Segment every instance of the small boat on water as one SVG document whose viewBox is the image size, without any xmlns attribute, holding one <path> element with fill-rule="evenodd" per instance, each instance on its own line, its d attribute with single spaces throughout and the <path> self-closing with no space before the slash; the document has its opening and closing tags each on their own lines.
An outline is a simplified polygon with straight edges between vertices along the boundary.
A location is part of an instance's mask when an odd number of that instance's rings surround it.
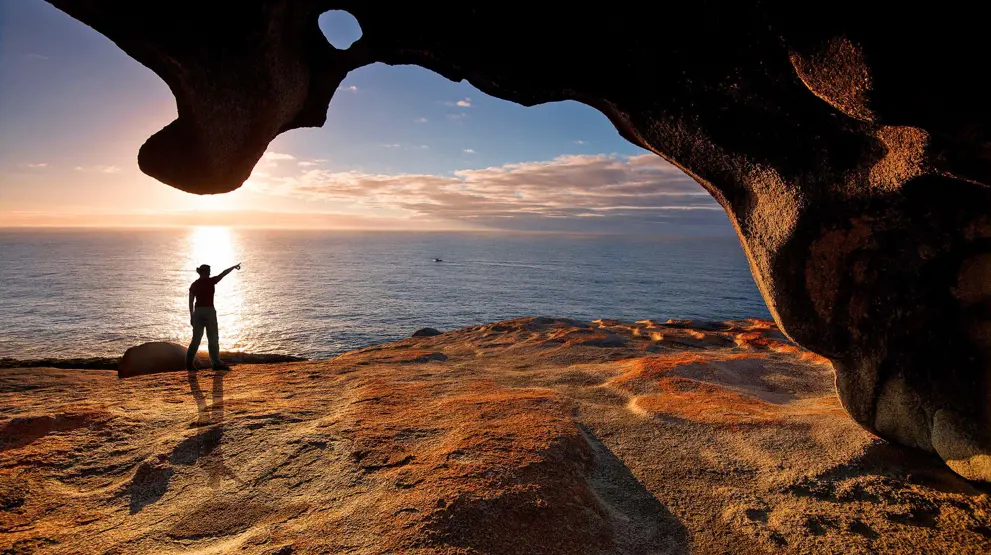
<svg viewBox="0 0 991 555">
<path fill-rule="evenodd" d="M 443 262 L 443 260 L 439 258 L 434 258 L 433 261 L 436 262 Z"/>
</svg>

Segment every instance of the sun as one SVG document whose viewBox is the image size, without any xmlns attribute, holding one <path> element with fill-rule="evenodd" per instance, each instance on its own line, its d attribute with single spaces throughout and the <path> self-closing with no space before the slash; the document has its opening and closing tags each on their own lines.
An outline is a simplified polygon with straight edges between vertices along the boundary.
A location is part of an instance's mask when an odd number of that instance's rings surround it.
<svg viewBox="0 0 991 555">
<path fill-rule="evenodd" d="M 234 262 L 235 253 L 231 230 L 222 226 L 201 226 L 193 229 L 190 238 L 190 263 L 194 268 L 204 263 L 221 270 Z"/>
<path fill-rule="evenodd" d="M 242 261 L 243 252 L 237 231 L 224 226 L 201 226 L 190 229 L 186 239 L 188 256 L 186 266 L 190 271 L 203 264 L 211 265 L 211 275 L 217 275 L 227 268 Z M 224 279 L 223 284 L 217 287 L 217 305 L 218 317 L 221 323 L 220 344 L 222 351 L 241 350 L 241 342 L 246 330 L 257 324 L 245 320 L 244 303 L 246 286 L 239 278 L 239 272 L 235 272 Z M 183 330 L 187 323 L 184 318 L 176 323 Z M 200 347 L 201 352 L 206 350 L 208 345 L 205 340 Z"/>
</svg>

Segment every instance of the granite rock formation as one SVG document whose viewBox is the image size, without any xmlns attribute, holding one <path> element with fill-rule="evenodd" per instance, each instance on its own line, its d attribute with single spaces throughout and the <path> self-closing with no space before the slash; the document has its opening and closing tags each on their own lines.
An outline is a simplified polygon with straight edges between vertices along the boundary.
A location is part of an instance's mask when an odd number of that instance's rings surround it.
<svg viewBox="0 0 991 555">
<path fill-rule="evenodd" d="M 168 372 L 184 371 L 187 347 L 176 343 L 157 341 L 144 343 L 130 348 L 118 359 L 95 359 L 59 360 L 55 359 L 32 361 L 10 361 L 7 365 L 0 361 L 0 368 L 9 367 L 50 367 L 79 369 L 84 368 L 107 368 L 116 369 L 119 378 L 124 378 Z M 234 364 L 249 364 L 304 361 L 301 357 L 279 354 L 262 354 L 224 351 L 220 353 L 222 360 Z M 200 369 L 210 368 L 212 364 L 206 352 L 199 351 L 196 355 L 193 366 Z"/>
<path fill-rule="evenodd" d="M 186 347 L 170 342 L 147 342 L 126 350 L 122 357 L 117 370 L 119 378 L 124 378 L 148 374 L 185 370 Z"/>
<path fill-rule="evenodd" d="M 237 366 L 232 372 L 185 372 L 117 379 L 112 372 L 13 368 L 0 370 L 0 553 L 314 553 L 507 554 L 782 553 L 987 553 L 991 546 L 991 489 L 956 476 L 935 456 L 877 439 L 849 419 L 835 395 L 829 361 L 793 345 L 768 321 L 636 323 L 529 318 L 472 327 L 365 348 L 329 360 Z"/>
<path fill-rule="evenodd" d="M 861 425 L 887 439 L 940 454 L 954 469 L 971 478 L 991 480 L 991 137 L 991 114 L 981 70 L 991 52 L 982 20 L 965 4 L 951 1 L 931 10 L 900 10 L 848 0 L 812 5 L 781 1 L 721 0 L 667 5 L 654 16 L 630 5 L 565 10 L 549 5 L 491 3 L 457 7 L 332 0 L 247 0 L 239 2 L 47 0 L 102 33 L 163 78 L 177 98 L 178 119 L 150 138 L 138 154 L 144 172 L 181 190 L 204 194 L 233 191 L 245 180 L 273 137 L 292 128 L 323 125 L 329 100 L 348 71 L 375 62 L 419 65 L 453 80 L 466 80 L 487 94 L 526 105 L 572 99 L 601 110 L 625 138 L 666 158 L 698 181 L 725 208 L 747 254 L 755 279 L 779 326 L 797 343 L 833 361 L 842 405 Z M 333 48 L 318 29 L 317 16 L 330 9 L 348 10 L 360 23 L 364 36 L 345 51 Z"/>
</svg>

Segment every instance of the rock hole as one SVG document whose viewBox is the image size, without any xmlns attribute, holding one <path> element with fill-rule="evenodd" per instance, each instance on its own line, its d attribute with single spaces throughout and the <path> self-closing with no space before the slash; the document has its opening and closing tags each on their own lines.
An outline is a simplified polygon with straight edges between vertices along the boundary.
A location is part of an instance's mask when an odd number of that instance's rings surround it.
<svg viewBox="0 0 991 555">
<path fill-rule="evenodd" d="M 319 17 L 319 27 L 332 46 L 340 50 L 346 50 L 362 36 L 362 30 L 356 18 L 348 12 L 343 10 L 332 10 L 324 13 Z"/>
</svg>

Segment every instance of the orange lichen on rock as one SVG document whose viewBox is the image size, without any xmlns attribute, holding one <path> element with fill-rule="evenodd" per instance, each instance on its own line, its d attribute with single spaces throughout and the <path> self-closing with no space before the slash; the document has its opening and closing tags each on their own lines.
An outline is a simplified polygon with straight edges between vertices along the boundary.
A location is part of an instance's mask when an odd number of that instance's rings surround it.
<svg viewBox="0 0 991 555">
<path fill-rule="evenodd" d="M 724 387 L 695 380 L 676 377 L 663 378 L 657 382 L 658 393 L 636 397 L 633 401 L 635 408 L 643 411 L 648 414 L 664 414 L 698 422 L 718 424 L 735 424 L 765 422 L 779 418 L 780 410 L 776 405 L 762 401 L 758 398 L 733 391 Z"/>
<path fill-rule="evenodd" d="M 623 373 L 609 381 L 609 385 L 633 391 L 642 391 L 652 381 L 661 379 L 666 374 L 677 368 L 692 365 L 706 365 L 712 362 L 738 360 L 753 358 L 761 358 L 762 355 L 746 353 L 723 353 L 717 354 L 686 352 L 678 352 L 669 354 L 641 357 L 619 363 Z"/>
<path fill-rule="evenodd" d="M 363 357 L 363 363 L 396 363 L 401 364 L 422 363 L 432 361 L 441 361 L 446 360 L 447 356 L 439 352 L 420 349 L 404 349 L 400 350 L 392 349 L 370 349 L 366 353 L 373 353 Z"/>
<path fill-rule="evenodd" d="M 733 340 L 738 348 L 753 350 L 769 350 L 778 353 L 792 354 L 804 361 L 827 365 L 831 365 L 830 361 L 826 358 L 801 348 L 791 343 L 783 341 L 769 334 L 777 334 L 777 329 L 762 327 L 755 329 L 734 333 Z"/>
<path fill-rule="evenodd" d="M 804 360 L 800 350 L 738 349 L 729 338 L 752 327 L 747 321 L 656 327 L 694 342 L 685 329 L 726 340 L 717 347 L 651 341 L 621 323 L 604 328 L 564 319 L 524 318 L 365 348 L 325 361 L 236 366 L 232 372 L 166 373 L 119 380 L 113 372 L 19 367 L 0 369 L 0 552 L 98 553 L 393 553 L 463 555 L 470 553 L 768 553 L 786 549 L 797 552 L 893 552 L 921 545 L 934 552 L 985 552 L 991 549 L 991 500 L 931 457 L 918 457 L 876 439 L 847 417 L 834 393 L 832 369 Z M 613 346 L 587 344 L 601 335 L 623 340 Z"/>
<path fill-rule="evenodd" d="M 451 543 L 483 552 L 525 552 L 550 542 L 564 552 L 577 552 L 592 546 L 606 551 L 612 544 L 608 518 L 583 476 L 592 468 L 592 450 L 569 415 L 571 403 L 550 391 L 502 389 L 489 380 L 474 380 L 458 385 L 458 391 L 478 391 L 474 394 L 460 393 L 426 382 L 400 383 L 379 379 L 356 389 L 358 400 L 344 409 L 327 431 L 349 438 L 353 463 L 374 482 L 394 483 L 401 493 L 378 498 L 363 509 L 368 513 L 393 522 L 396 527 L 387 543 L 406 549 Z"/>
<path fill-rule="evenodd" d="M 545 341 L 550 342 L 558 342 L 568 346 L 616 347 L 623 345 L 627 341 L 618 334 L 598 329 L 576 328 L 564 328 L 549 334 Z"/>
<path fill-rule="evenodd" d="M 786 353 L 795 355 L 801 360 L 823 365 L 831 366 L 829 359 L 801 348 L 792 344 L 784 343 L 779 341 L 771 340 L 765 344 L 769 349 L 778 353 Z"/>
</svg>

